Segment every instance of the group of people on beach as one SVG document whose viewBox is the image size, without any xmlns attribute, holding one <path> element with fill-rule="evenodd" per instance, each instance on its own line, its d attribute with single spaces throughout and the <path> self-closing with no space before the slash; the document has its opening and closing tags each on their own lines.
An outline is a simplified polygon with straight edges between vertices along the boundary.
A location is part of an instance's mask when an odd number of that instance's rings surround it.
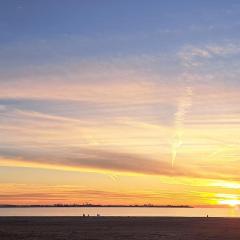
<svg viewBox="0 0 240 240">
<path fill-rule="evenodd" d="M 90 217 L 89 213 L 88 215 L 83 214 L 83 217 Z M 100 214 L 95 215 L 98 217 L 100 217 Z"/>
</svg>

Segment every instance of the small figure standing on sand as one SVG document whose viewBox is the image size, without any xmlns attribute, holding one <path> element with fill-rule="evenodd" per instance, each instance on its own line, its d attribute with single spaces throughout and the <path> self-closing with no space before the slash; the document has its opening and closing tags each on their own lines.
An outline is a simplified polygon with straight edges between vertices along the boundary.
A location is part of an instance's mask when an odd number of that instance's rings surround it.
<svg viewBox="0 0 240 240">
<path fill-rule="evenodd" d="M 206 217 L 208 218 L 208 213 Z"/>
</svg>

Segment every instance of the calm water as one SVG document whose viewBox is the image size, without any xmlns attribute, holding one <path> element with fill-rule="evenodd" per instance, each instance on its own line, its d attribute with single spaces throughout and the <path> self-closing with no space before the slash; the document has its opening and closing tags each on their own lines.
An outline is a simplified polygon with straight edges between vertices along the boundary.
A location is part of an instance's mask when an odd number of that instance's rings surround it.
<svg viewBox="0 0 240 240">
<path fill-rule="evenodd" d="M 98 213 L 102 216 L 172 216 L 195 217 L 202 217 L 208 215 L 211 217 L 240 217 L 240 210 L 236 208 L 135 208 L 127 207 L 116 208 L 112 207 L 106 208 L 89 208 L 77 207 L 73 208 L 69 207 L 65 208 L 64 207 L 58 208 L 46 208 L 0 208 L 0 216 L 82 216 L 83 214 L 92 216 L 96 216 Z"/>
</svg>

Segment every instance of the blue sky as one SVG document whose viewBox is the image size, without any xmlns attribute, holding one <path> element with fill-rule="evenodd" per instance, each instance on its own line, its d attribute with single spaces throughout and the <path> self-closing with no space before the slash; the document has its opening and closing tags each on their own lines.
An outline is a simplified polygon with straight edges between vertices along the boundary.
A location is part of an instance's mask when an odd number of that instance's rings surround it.
<svg viewBox="0 0 240 240">
<path fill-rule="evenodd" d="M 74 58 L 101 57 L 107 56 L 112 57 L 123 55 L 152 54 L 175 51 L 187 42 L 189 44 L 198 44 L 227 41 L 231 41 L 239 37 L 239 5 L 237 1 L 114 1 L 9 1 L 4 1 L 0 10 L 1 17 L 0 24 L 1 35 L 0 40 L 4 58 L 7 64 L 43 64 L 47 62 L 64 61 Z"/>
</svg>

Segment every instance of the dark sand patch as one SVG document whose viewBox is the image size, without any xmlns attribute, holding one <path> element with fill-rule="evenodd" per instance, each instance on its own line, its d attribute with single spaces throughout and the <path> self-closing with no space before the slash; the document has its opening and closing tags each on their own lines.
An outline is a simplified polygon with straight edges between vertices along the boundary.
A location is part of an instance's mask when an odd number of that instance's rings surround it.
<svg viewBox="0 0 240 240">
<path fill-rule="evenodd" d="M 190 218 L 136 217 L 85 217 L 87 218 L 79 217 L 0 217 L 0 240 L 82 240 L 107 240 L 111 239 L 118 240 L 133 240 L 137 239 L 142 240 L 146 239 L 153 240 L 161 239 L 159 240 L 240 240 L 240 219 L 220 218 Z"/>
</svg>

